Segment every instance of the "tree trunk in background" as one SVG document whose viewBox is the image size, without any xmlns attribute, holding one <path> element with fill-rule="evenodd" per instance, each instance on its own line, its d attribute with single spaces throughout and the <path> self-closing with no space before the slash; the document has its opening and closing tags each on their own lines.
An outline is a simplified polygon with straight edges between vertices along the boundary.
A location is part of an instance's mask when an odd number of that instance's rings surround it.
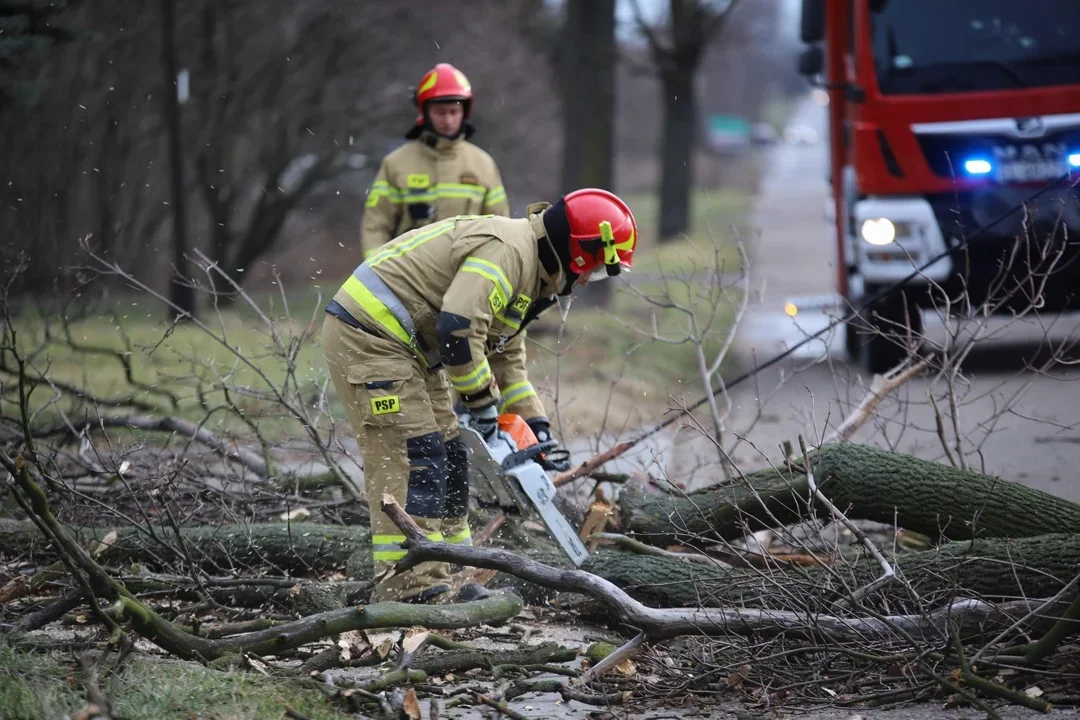
<svg viewBox="0 0 1080 720">
<path fill-rule="evenodd" d="M 179 69 L 177 56 L 175 0 L 162 0 L 162 50 L 164 58 L 163 65 L 165 77 L 164 100 L 171 168 L 173 227 L 173 259 L 175 276 L 170 284 L 170 298 L 178 313 L 186 313 L 191 317 L 195 317 L 197 301 L 194 289 L 185 280 L 188 264 L 185 256 L 187 252 L 185 189 L 183 177 L 183 156 L 181 142 L 181 122 L 176 83 Z"/>
<path fill-rule="evenodd" d="M 694 89 L 694 79 L 697 69 L 697 61 L 678 58 L 676 67 L 662 74 L 663 87 L 665 95 L 665 111 L 662 150 L 660 201 L 660 241 L 666 241 L 690 230 L 690 199 L 693 175 L 692 156 L 696 142 L 697 120 L 697 104 Z"/>
<path fill-rule="evenodd" d="M 584 187 L 596 187 L 612 190 L 614 154 L 615 56 L 615 0 L 567 0 L 560 69 L 563 106 L 564 142 L 562 185 L 562 193 Z M 578 301 L 588 305 L 610 305 L 614 289 L 614 282 L 601 282 L 577 292 Z"/>
</svg>

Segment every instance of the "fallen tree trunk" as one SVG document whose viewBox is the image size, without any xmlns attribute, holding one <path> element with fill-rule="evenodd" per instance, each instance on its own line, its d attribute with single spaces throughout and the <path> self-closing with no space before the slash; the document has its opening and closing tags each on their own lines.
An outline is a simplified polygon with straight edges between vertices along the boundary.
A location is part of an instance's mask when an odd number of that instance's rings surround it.
<svg viewBox="0 0 1080 720">
<path fill-rule="evenodd" d="M 204 571 L 221 574 L 257 567 L 273 567 L 285 574 L 342 570 L 359 580 L 371 577 L 370 536 L 367 526 L 340 526 L 310 523 L 254 523 L 245 525 L 218 525 L 180 528 L 181 545 L 173 528 L 162 526 L 144 527 L 71 529 L 71 535 L 84 547 L 92 547 L 109 537 L 109 547 L 97 557 L 104 563 L 140 563 L 161 570 L 186 564 L 187 554 Z M 32 523 L 0 518 L 0 545 L 5 551 L 24 556 L 40 553 L 53 554 L 45 537 Z"/>
<path fill-rule="evenodd" d="M 126 587 L 108 574 L 95 558 L 81 546 L 57 520 L 42 489 L 34 482 L 21 458 L 14 462 L 0 454 L 0 460 L 16 481 L 18 504 L 34 518 L 35 525 L 59 547 L 64 562 L 72 576 L 80 583 L 97 616 L 117 635 L 124 631 L 114 618 L 116 614 L 129 621 L 135 631 L 164 650 L 185 659 L 213 660 L 232 654 L 280 654 L 325 637 L 354 630 L 420 625 L 433 629 L 449 629 L 505 622 L 523 610 L 522 599 L 513 593 L 497 593 L 472 602 L 440 606 L 428 606 L 389 602 L 331 610 L 288 623 L 243 634 L 213 640 L 193 635 L 165 619 L 152 608 L 136 599 Z M 108 601 L 110 613 L 101 608 L 101 600 Z"/>
<path fill-rule="evenodd" d="M 892 524 L 939 539 L 966 540 L 978 537 L 1030 537 L 1049 533 L 1080 532 L 1080 505 L 1006 480 L 867 446 L 852 444 L 827 445 L 814 453 L 811 463 L 820 489 L 847 517 Z M 684 495 L 648 494 L 641 485 L 625 487 L 619 499 L 623 530 L 650 544 L 661 545 L 741 537 L 749 531 L 774 528 L 803 521 L 811 513 L 829 514 L 811 499 L 811 495 L 805 474 L 790 468 L 753 471 L 729 485 L 710 487 Z"/>
<path fill-rule="evenodd" d="M 930 612 L 923 608 L 916 614 L 865 617 L 822 614 L 804 605 L 792 610 L 720 606 L 711 605 L 700 592 L 692 609 L 672 607 L 658 608 L 646 607 L 613 582 L 587 570 L 553 567 L 505 550 L 455 545 L 430 540 L 391 495 L 383 494 L 382 508 L 407 538 L 408 553 L 396 566 L 396 571 L 404 571 L 426 561 L 448 562 L 497 570 L 552 589 L 586 594 L 605 603 L 611 620 L 638 630 L 646 640 L 654 641 L 681 635 L 769 634 L 791 632 L 806 634 L 819 631 L 838 637 L 896 637 L 899 630 L 910 635 L 932 637 L 938 641 L 948 637 L 949 624 L 954 622 L 961 632 L 978 631 L 988 623 L 999 625 L 1011 623 L 1010 612 L 1030 613 L 1033 604 L 1024 599 L 1012 604 L 1004 612 L 983 600 L 965 600 L 949 603 Z M 649 560 L 668 561 L 650 554 Z M 692 564 L 671 561 L 686 568 Z M 785 594 L 783 586 L 778 586 L 778 594 Z"/>
<path fill-rule="evenodd" d="M 764 608 L 818 610 L 846 597 L 849 592 L 869 584 L 882 574 L 879 566 L 870 560 L 857 566 L 807 567 L 794 570 L 751 570 L 714 567 L 661 557 L 601 549 L 593 554 L 581 569 L 600 575 L 645 604 L 672 607 L 693 607 L 705 605 L 735 605 Z M 931 550 L 896 556 L 896 564 L 900 573 L 925 602 L 935 604 L 955 595 L 978 596 L 1002 601 L 1024 597 L 1049 597 L 1059 592 L 1074 578 L 1080 560 L 1080 534 L 1057 534 L 1011 540 L 983 539 L 948 543 Z M 894 583 L 876 592 L 887 592 L 893 609 L 913 608 L 912 598 Z"/>
<path fill-rule="evenodd" d="M 789 570 L 734 569 L 602 548 L 593 552 L 581 569 L 613 582 L 642 603 L 659 606 L 682 607 L 710 604 L 736 604 L 748 607 L 780 608 L 808 602 L 804 607 L 821 607 L 842 598 L 846 592 L 838 577 L 852 589 L 868 584 L 881 572 L 879 566 L 869 562 L 851 569 L 840 566 L 828 570 L 812 567 Z M 921 596 L 944 598 L 961 587 L 965 592 L 996 598 L 1053 596 L 1073 577 L 1073 568 L 1080 563 L 1080 534 L 1057 534 L 1011 540 L 995 539 L 948 543 L 931 550 L 898 556 L 898 568 Z M 311 589 L 334 599 L 328 604 L 313 603 L 308 611 L 327 609 L 342 601 L 357 602 L 364 589 L 358 584 L 371 582 L 370 545 L 365 529 L 307 524 L 299 525 L 268 524 L 228 528 L 192 528 L 207 531 L 205 537 L 230 538 L 242 553 L 250 539 L 258 538 L 259 553 L 265 553 L 267 547 L 287 548 L 292 565 L 300 568 L 315 567 L 325 572 L 347 570 L 353 582 L 311 584 Z M 288 588 L 244 586 L 244 579 L 236 578 L 237 587 L 214 588 L 214 595 L 219 601 L 244 605 L 282 596 Z M 550 540 L 532 537 L 522 555 L 554 567 L 569 567 L 566 557 Z M 552 590 L 499 575 L 488 586 L 513 586 L 530 601 L 552 596 Z M 162 555 L 149 544 L 125 546 L 123 560 L 143 562 Z M 42 536 L 29 524 L 0 521 L 0 527 L 20 526 L 14 537 L 43 544 Z M 134 590 L 152 590 L 156 581 L 127 578 Z M 223 546 L 209 543 L 198 547 L 224 553 Z M 135 554 L 136 546 L 150 554 Z M 129 530 L 118 533 L 125 538 Z"/>
</svg>

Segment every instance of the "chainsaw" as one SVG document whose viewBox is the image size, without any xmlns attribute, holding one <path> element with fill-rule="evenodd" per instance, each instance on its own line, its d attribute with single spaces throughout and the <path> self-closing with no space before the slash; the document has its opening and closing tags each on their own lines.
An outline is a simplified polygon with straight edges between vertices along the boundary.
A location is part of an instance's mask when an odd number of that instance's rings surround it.
<svg viewBox="0 0 1080 720">
<path fill-rule="evenodd" d="M 471 478 L 482 498 L 497 504 L 505 511 L 517 510 L 521 515 L 540 520 L 576 567 L 580 567 L 590 554 L 573 527 L 554 504 L 556 489 L 546 471 L 569 469 L 569 452 L 564 450 L 556 450 L 557 442 L 552 440 L 541 443 L 523 419 L 516 414 L 504 413 L 498 418 L 499 428 L 487 442 L 475 427 L 471 414 L 466 411 L 458 414 L 464 440 L 469 450 Z"/>
</svg>

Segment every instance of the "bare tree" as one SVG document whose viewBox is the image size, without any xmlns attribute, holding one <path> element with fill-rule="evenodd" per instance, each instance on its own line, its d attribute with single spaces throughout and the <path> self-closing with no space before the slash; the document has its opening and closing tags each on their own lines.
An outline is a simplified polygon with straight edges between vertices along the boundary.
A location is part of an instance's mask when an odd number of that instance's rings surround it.
<svg viewBox="0 0 1080 720">
<path fill-rule="evenodd" d="M 564 144 L 563 150 L 562 189 L 564 193 L 582 187 L 612 188 L 614 152 L 615 65 L 616 57 L 615 32 L 615 0 L 566 0 L 564 30 L 561 35 L 562 52 L 558 56 L 561 66 Z M 580 299 L 584 304 L 610 305 L 614 288 L 611 283 L 599 283 L 587 288 Z"/>
<path fill-rule="evenodd" d="M 652 25 L 644 18 L 637 0 L 632 1 L 638 25 L 648 42 L 652 57 L 663 85 L 665 109 L 663 136 L 660 202 L 660 238 L 664 241 L 690 228 L 690 194 L 693 176 L 693 151 L 699 136 L 699 109 L 695 84 L 706 46 L 718 36 L 740 0 L 671 0 L 667 26 Z"/>
</svg>

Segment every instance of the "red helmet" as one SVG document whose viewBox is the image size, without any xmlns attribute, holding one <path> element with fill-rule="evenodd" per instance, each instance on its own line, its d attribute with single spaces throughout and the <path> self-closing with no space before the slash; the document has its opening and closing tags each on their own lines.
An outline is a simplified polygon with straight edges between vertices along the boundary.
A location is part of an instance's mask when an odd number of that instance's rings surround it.
<svg viewBox="0 0 1080 720">
<path fill-rule="evenodd" d="M 417 136 L 425 123 L 424 113 L 426 104 L 432 101 L 460 101 L 464 107 L 464 123 L 468 123 L 471 114 L 472 92 L 470 83 L 462 72 L 449 63 L 440 63 L 425 74 L 414 93 L 414 101 L 418 112 L 414 128 L 409 135 L 413 137 Z"/>
<path fill-rule="evenodd" d="M 569 247 L 572 272 L 579 276 L 590 276 L 590 281 L 616 275 L 623 269 L 629 270 L 632 266 L 632 259 L 637 240 L 637 228 L 635 218 L 626 203 L 611 192 L 596 188 L 586 188 L 571 192 L 563 197 L 570 233 Z"/>
</svg>

